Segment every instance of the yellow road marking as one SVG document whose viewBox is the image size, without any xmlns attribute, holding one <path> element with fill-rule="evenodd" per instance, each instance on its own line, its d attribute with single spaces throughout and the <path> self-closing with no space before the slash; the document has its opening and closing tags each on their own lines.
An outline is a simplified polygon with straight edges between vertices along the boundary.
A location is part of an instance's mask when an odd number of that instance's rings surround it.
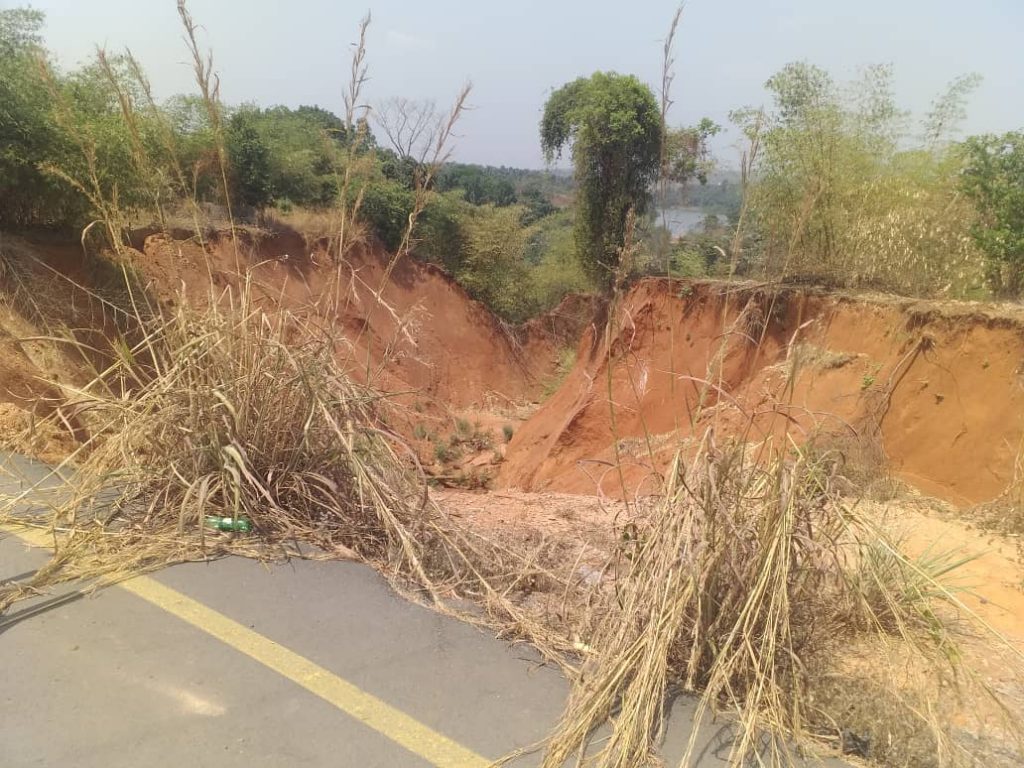
<svg viewBox="0 0 1024 768">
<path fill-rule="evenodd" d="M 387 738 L 434 765 L 446 768 L 482 768 L 491 762 L 315 663 L 199 602 L 148 577 L 142 576 L 117 584 L 123 589 L 175 616 L 301 686 Z M 49 548 L 52 542 L 50 536 L 34 529 L 16 529 L 4 526 L 5 530 L 35 546 Z"/>
</svg>

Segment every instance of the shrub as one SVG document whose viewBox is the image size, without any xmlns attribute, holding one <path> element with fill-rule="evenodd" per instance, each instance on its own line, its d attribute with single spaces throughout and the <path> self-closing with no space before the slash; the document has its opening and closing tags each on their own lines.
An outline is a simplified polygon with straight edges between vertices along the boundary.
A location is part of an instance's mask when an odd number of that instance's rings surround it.
<svg viewBox="0 0 1024 768">
<path fill-rule="evenodd" d="M 998 135 L 970 137 L 962 147 L 965 166 L 961 179 L 961 187 L 978 208 L 979 217 L 971 232 L 975 242 L 987 255 L 989 281 L 997 292 L 1018 297 L 1024 290 L 1024 130 Z"/>
<path fill-rule="evenodd" d="M 536 313 L 555 307 L 568 293 L 584 293 L 592 291 L 596 288 L 577 258 L 571 214 L 558 213 L 540 220 L 531 228 L 525 258 L 530 267 L 529 304 Z"/>
<path fill-rule="evenodd" d="M 473 297 L 483 301 L 498 315 L 508 320 L 519 321 L 530 315 L 532 311 L 529 295 L 530 280 L 525 258 L 527 234 L 521 223 L 523 209 L 517 206 L 497 207 L 489 205 L 474 209 L 462 221 L 463 246 L 461 263 L 456 274 L 459 281 Z"/>
<path fill-rule="evenodd" d="M 401 243 L 408 221 L 408 217 L 413 205 L 413 192 L 396 182 L 383 180 L 369 183 L 365 189 L 360 210 L 361 217 L 370 225 L 374 233 L 389 251 L 396 251 Z M 357 193 L 354 189 L 353 196 Z"/>
<path fill-rule="evenodd" d="M 937 123 L 935 140 L 923 146 L 908 143 L 903 118 L 892 97 L 890 68 L 871 67 L 860 82 L 843 89 L 822 69 L 803 63 L 787 65 L 766 83 L 775 98 L 775 110 L 765 118 L 759 113 L 736 113 L 750 134 L 760 124 L 761 150 L 748 196 L 750 219 L 761 243 L 757 264 L 767 277 L 817 280 L 839 286 L 871 285 L 917 295 L 972 295 L 983 278 L 983 258 L 968 236 L 974 213 L 957 192 L 958 165 L 953 152 L 936 137 L 955 129 L 956 105 L 970 87 L 969 81 L 956 81 L 934 110 L 948 115 Z"/>
</svg>

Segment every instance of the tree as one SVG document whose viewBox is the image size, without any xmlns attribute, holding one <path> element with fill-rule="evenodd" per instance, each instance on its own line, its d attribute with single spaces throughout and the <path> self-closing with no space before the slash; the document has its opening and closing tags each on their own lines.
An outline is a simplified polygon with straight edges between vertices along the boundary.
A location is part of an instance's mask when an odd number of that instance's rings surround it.
<svg viewBox="0 0 1024 768">
<path fill-rule="evenodd" d="M 776 104 L 762 116 L 760 112 L 739 112 L 740 124 L 758 136 L 759 153 L 746 198 L 748 228 L 758 251 L 752 253 L 765 276 L 819 280 L 838 285 L 868 285 L 918 295 L 975 295 L 983 280 L 984 257 L 969 235 L 972 207 L 964 195 L 958 193 L 957 165 L 947 148 L 931 140 L 954 129 L 970 79 L 958 81 L 940 101 L 926 123 L 927 143 L 911 144 L 906 112 L 898 108 L 893 95 L 891 69 L 887 66 L 868 67 L 855 83 L 836 83 L 824 70 L 804 62 L 789 64 L 766 82 Z"/>
<path fill-rule="evenodd" d="M 649 201 L 649 191 L 659 172 L 662 132 L 659 106 L 651 90 L 634 76 L 598 72 L 587 78 L 580 78 L 557 89 L 547 101 L 541 123 L 541 145 L 549 163 L 570 144 L 578 192 L 574 232 L 578 258 L 597 283 L 610 286 L 618 266 L 630 210 L 640 219 L 646 211 Z"/>
<path fill-rule="evenodd" d="M 243 107 L 248 126 L 255 130 L 267 153 L 266 164 L 270 194 L 276 200 L 284 200 L 303 206 L 323 207 L 334 202 L 337 196 L 337 181 L 334 169 L 347 140 L 348 133 L 342 120 L 330 112 L 318 107 L 301 106 L 293 110 L 282 105 L 264 109 L 253 106 Z"/>
<path fill-rule="evenodd" d="M 273 202 L 273 191 L 271 183 L 270 154 L 256 127 L 257 111 L 250 109 L 241 109 L 231 117 L 227 134 L 227 147 L 231 170 L 234 181 L 234 194 L 237 202 L 249 207 L 262 208 Z"/>
<path fill-rule="evenodd" d="M 490 204 L 473 208 L 462 224 L 463 235 L 461 264 L 456 273 L 457 279 L 473 297 L 484 302 L 501 317 L 516 322 L 522 321 L 530 314 L 528 301 L 529 275 L 525 259 L 527 232 L 522 226 L 523 209 L 518 206 L 496 207 Z"/>
<path fill-rule="evenodd" d="M 441 192 L 458 188 L 464 191 L 466 201 L 475 205 L 493 204 L 500 207 L 514 204 L 517 199 L 515 186 L 499 169 L 475 165 L 448 163 L 438 175 L 437 188 Z"/>
<path fill-rule="evenodd" d="M 695 179 L 702 185 L 706 184 L 708 175 L 714 167 L 707 141 L 720 132 L 722 127 L 708 118 L 704 118 L 696 125 L 668 130 L 665 139 L 666 168 L 668 180 L 685 186 L 690 180 Z"/>
<path fill-rule="evenodd" d="M 380 104 L 373 114 L 375 119 L 385 138 L 402 161 L 411 161 L 417 165 L 424 162 L 435 141 L 439 126 L 439 117 L 435 103 L 429 100 L 417 101 L 397 96 Z"/>
<path fill-rule="evenodd" d="M 968 99 L 981 83 L 982 79 L 978 73 L 971 73 L 955 78 L 948 86 L 946 92 L 933 102 L 924 122 L 925 142 L 930 149 L 936 149 L 955 135 L 960 125 L 967 115 L 966 104 Z"/>
<path fill-rule="evenodd" d="M 39 163 L 56 161 L 71 152 L 59 129 L 54 123 L 52 95 L 46 85 L 47 61 L 40 34 L 44 19 L 42 12 L 24 8 L 0 9 L 0 226 L 62 225 L 79 223 L 86 215 L 87 205 L 83 198 L 67 184 L 40 170 Z"/>
<path fill-rule="evenodd" d="M 963 144 L 965 165 L 961 178 L 961 187 L 977 208 L 981 220 L 972 228 L 973 238 L 988 257 L 990 281 L 997 292 L 1017 296 L 1024 290 L 1024 130 L 1001 134 L 970 137 Z"/>
</svg>

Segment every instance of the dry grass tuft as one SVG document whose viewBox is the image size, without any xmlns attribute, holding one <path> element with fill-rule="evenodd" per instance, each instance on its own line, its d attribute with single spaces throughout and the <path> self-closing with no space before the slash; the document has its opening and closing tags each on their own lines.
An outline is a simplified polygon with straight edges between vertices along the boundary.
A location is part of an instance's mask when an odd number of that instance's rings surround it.
<svg viewBox="0 0 1024 768">
<path fill-rule="evenodd" d="M 731 714 L 739 727 L 729 757 L 730 765 L 792 765 L 818 750 L 838 748 L 895 765 L 953 764 L 968 755 L 954 742 L 949 698 L 971 679 L 961 667 L 957 643 L 944 618 L 944 606 L 960 605 L 939 579 L 959 564 L 944 557 L 909 560 L 866 519 L 842 501 L 833 484 L 838 465 L 789 446 L 788 452 L 766 443 L 754 449 L 735 444 L 719 447 L 709 432 L 692 461 L 677 458 L 667 475 L 665 494 L 623 552 L 630 563 L 602 608 L 616 619 L 597 622 L 592 654 L 578 677 L 563 717 L 547 744 L 543 768 L 574 764 L 605 768 L 640 768 L 654 763 L 668 697 L 677 690 L 699 694 L 697 722 L 710 712 Z M 851 648 L 896 647 L 903 654 L 873 655 L 868 669 L 849 663 Z M 610 721 L 612 734 L 596 754 L 584 757 L 595 730 Z"/>
<path fill-rule="evenodd" d="M 327 332 L 283 311 L 267 312 L 253 302 L 247 281 L 240 295 L 224 293 L 199 310 L 181 298 L 172 309 L 138 320 L 137 343 L 113 342 L 116 361 L 85 386 L 66 390 L 76 409 L 90 414 L 93 435 L 57 470 L 66 479 L 50 491 L 48 506 L 40 509 L 38 488 L 0 502 L 0 523 L 40 527 L 52 532 L 56 551 L 50 563 L 29 580 L 0 590 L 0 611 L 18 599 L 62 581 L 95 578 L 100 586 L 177 562 L 207 559 L 231 553 L 270 559 L 292 556 L 353 557 L 375 566 L 405 592 L 455 614 L 451 596 L 474 597 L 488 613 L 459 613 L 463 619 L 492 621 L 511 637 L 527 635 L 553 656 L 571 645 L 523 614 L 512 599 L 542 582 L 570 589 L 562 579 L 537 565 L 531 553 L 513 553 L 461 528 L 431 501 L 413 452 L 387 427 L 387 396 L 356 382 L 340 361 L 349 356 Z M 220 533 L 205 526 L 207 515 L 249 520 L 252 534 Z"/>
</svg>

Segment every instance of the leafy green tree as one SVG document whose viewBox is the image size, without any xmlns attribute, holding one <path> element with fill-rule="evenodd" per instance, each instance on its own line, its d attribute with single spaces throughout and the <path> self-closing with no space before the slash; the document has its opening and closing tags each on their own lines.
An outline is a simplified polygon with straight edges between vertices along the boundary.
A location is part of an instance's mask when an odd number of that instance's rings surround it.
<svg viewBox="0 0 1024 768">
<path fill-rule="evenodd" d="M 579 262 L 574 256 L 574 242 L 572 218 L 570 211 L 563 211 L 543 218 L 529 228 L 529 236 L 526 257 L 527 262 L 530 266 L 530 282 L 531 306 L 538 312 L 554 308 L 568 293 L 588 293 L 594 291 L 594 285 L 583 271 Z"/>
<path fill-rule="evenodd" d="M 455 276 L 471 295 L 485 303 L 500 316 L 512 321 L 521 321 L 530 315 L 532 308 L 529 303 L 529 273 L 524 259 L 528 234 L 521 224 L 523 209 L 517 206 L 498 207 L 487 205 L 474 208 L 463 224 L 463 259 Z"/>
<path fill-rule="evenodd" d="M 301 106 L 294 110 L 281 106 L 264 109 L 250 108 L 250 121 L 267 150 L 267 169 L 272 196 L 303 206 L 320 207 L 331 205 L 337 195 L 336 163 L 348 139 L 347 130 L 342 120 L 327 110 L 317 107 Z"/>
<path fill-rule="evenodd" d="M 695 178 L 702 186 L 707 183 L 708 175 L 713 167 L 713 162 L 708 144 L 709 139 L 720 133 L 722 127 L 708 118 L 703 118 L 697 125 L 672 129 L 668 130 L 665 137 L 665 159 L 667 176 L 670 181 L 684 185 Z"/>
<path fill-rule="evenodd" d="M 233 181 L 233 194 L 237 203 L 255 208 L 262 208 L 273 202 L 273 190 L 271 182 L 271 167 L 270 152 L 256 126 L 258 119 L 258 110 L 241 109 L 230 118 L 226 138 L 227 150 Z"/>
<path fill-rule="evenodd" d="M 44 20 L 42 12 L 26 8 L 0 9 L 0 226 L 56 226 L 79 222 L 85 215 L 88 203 L 65 183 L 40 169 L 40 163 L 56 161 L 71 151 L 53 118 L 53 99 L 44 79 L 48 65 L 40 34 Z"/>
<path fill-rule="evenodd" d="M 418 218 L 413 252 L 417 258 L 440 265 L 452 274 L 457 274 L 462 266 L 464 254 L 464 223 L 473 213 L 473 206 L 465 200 L 460 190 L 453 190 L 434 195 Z"/>
<path fill-rule="evenodd" d="M 541 123 L 541 144 L 549 163 L 570 144 L 577 186 L 575 237 L 577 254 L 586 270 L 603 286 L 611 286 L 624 243 L 628 216 L 632 210 L 639 221 L 645 213 L 650 199 L 649 190 L 658 176 L 662 133 L 659 106 L 651 90 L 634 76 L 598 72 L 587 78 L 580 78 L 559 88 L 548 98 Z"/>
<path fill-rule="evenodd" d="M 474 205 L 492 204 L 502 206 L 514 204 L 517 200 L 516 189 L 512 182 L 497 170 L 477 165 L 455 164 L 447 164 L 438 177 L 437 188 L 440 192 L 459 188 L 464 191 L 466 201 Z"/>
<path fill-rule="evenodd" d="M 152 206 L 155 177 L 150 161 L 155 155 L 155 140 L 146 119 L 134 113 L 132 124 L 126 120 L 118 101 L 118 91 L 131 103 L 138 103 L 140 95 L 122 57 L 108 58 L 106 70 L 97 59 L 60 79 L 52 73 L 50 86 L 57 91 L 54 109 L 55 120 L 75 152 L 43 162 L 43 166 L 57 172 L 59 176 L 74 178 L 90 189 L 94 209 L 98 200 L 105 200 L 109 215 L 118 211 L 125 215 L 139 214 Z"/>
<path fill-rule="evenodd" d="M 556 212 L 556 208 L 549 198 L 538 185 L 532 184 L 524 187 L 517 195 L 517 202 L 523 205 L 526 209 L 524 216 L 524 225 L 530 225 Z"/>
<path fill-rule="evenodd" d="M 972 235 L 989 260 L 989 276 L 994 288 L 1001 293 L 1019 297 L 1024 289 L 1024 131 L 1015 131 L 1000 135 L 988 135 L 969 137 L 963 145 L 965 165 L 961 178 L 962 188 L 976 206 L 981 220 L 972 227 Z"/>
<path fill-rule="evenodd" d="M 399 247 L 408 222 L 408 218 L 413 206 L 412 192 L 403 184 L 387 179 L 369 183 L 365 188 L 360 209 L 360 217 L 367 221 L 388 251 L 393 252 Z M 354 190 L 350 193 L 354 196 L 358 193 Z"/>
</svg>

